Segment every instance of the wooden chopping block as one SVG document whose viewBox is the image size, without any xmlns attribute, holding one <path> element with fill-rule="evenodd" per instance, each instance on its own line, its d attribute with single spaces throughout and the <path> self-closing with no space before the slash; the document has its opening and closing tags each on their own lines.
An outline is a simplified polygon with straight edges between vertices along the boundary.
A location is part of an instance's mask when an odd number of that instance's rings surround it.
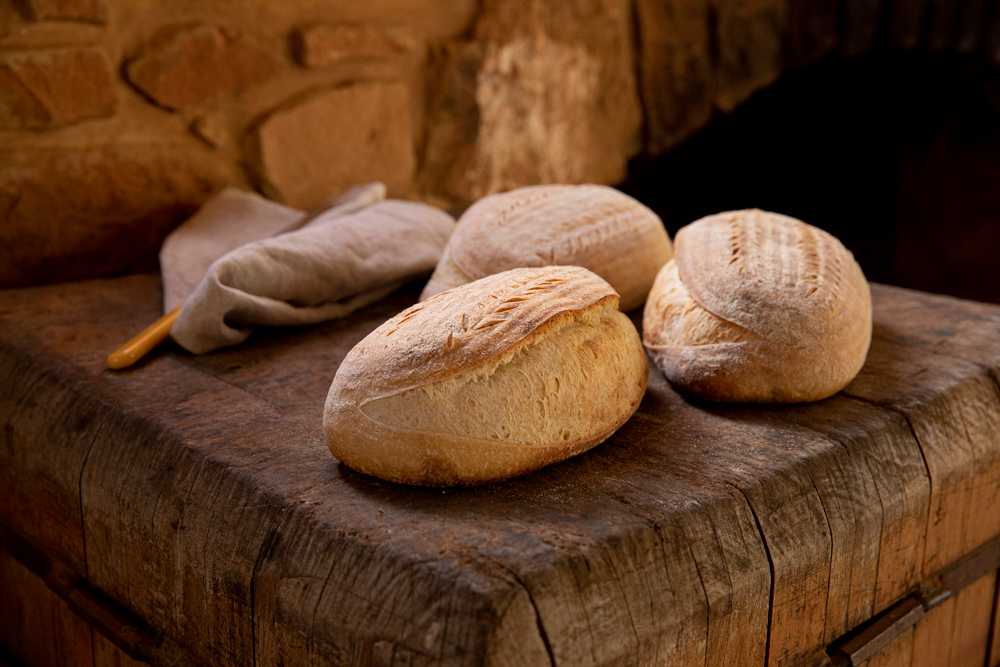
<svg viewBox="0 0 1000 667">
<path fill-rule="evenodd" d="M 477 489 L 439 491 L 392 485 L 352 472 L 328 454 L 320 426 L 323 401 L 338 364 L 355 342 L 418 297 L 415 285 L 346 319 L 302 330 L 258 334 L 241 347 L 197 358 L 168 345 L 125 373 L 105 370 L 104 355 L 124 331 L 155 318 L 162 298 L 155 275 L 0 292 L 0 515 L 7 552 L 36 553 L 35 568 L 0 567 L 0 612 L 37 599 L 26 582 L 35 577 L 58 595 L 99 616 L 103 605 L 136 632 L 134 645 L 119 637 L 118 649 L 154 664 L 569 665 L 751 665 L 850 664 L 870 653 L 879 665 L 996 664 L 996 572 L 988 553 L 1000 531 L 1000 307 L 874 285 L 875 331 L 867 365 L 847 390 L 821 403 L 780 407 L 722 406 L 690 401 L 674 392 L 654 367 L 640 411 L 611 440 L 591 452 L 524 478 Z M 873 622 L 914 617 L 922 617 L 879 646 L 856 639 Z M 16 654 L 27 632 L 57 631 L 0 623 L 0 644 Z M 92 657 L 111 623 L 92 618 Z M 948 569 L 970 554 L 979 569 Z"/>
</svg>

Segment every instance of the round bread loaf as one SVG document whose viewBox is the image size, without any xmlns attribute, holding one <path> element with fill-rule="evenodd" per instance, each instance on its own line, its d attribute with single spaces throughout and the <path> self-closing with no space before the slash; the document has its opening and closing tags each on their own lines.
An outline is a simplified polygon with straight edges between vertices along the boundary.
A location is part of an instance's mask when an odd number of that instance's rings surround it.
<svg viewBox="0 0 1000 667">
<path fill-rule="evenodd" d="M 648 378 L 648 365 L 639 335 L 631 321 L 617 309 L 618 296 L 605 281 L 579 266 L 510 270 L 455 289 L 410 307 L 375 330 L 348 353 L 336 374 L 325 405 L 324 428 L 329 450 L 348 467 L 391 481 L 426 486 L 473 485 L 507 479 L 578 454 L 604 441 L 635 412 L 643 396 Z"/>
<path fill-rule="evenodd" d="M 847 385 L 863 366 L 871 339 L 872 311 L 869 286 L 853 255 L 832 235 L 788 216 L 756 210 L 744 210 L 708 216 L 681 229 L 675 239 L 676 258 L 660 270 L 644 310 L 643 341 L 658 366 L 677 388 L 709 400 L 732 402 L 785 403 L 819 400 L 835 393 Z"/>
<path fill-rule="evenodd" d="M 555 265 L 573 265 L 585 267 L 603 278 L 619 293 L 621 311 L 627 311 L 639 307 L 645 299 L 659 270 L 672 256 L 670 241 L 658 216 L 636 200 L 612 188 L 599 185 L 541 185 L 522 188 L 486 197 L 477 202 L 462 215 L 433 275 L 421 295 L 423 299 L 460 285 L 513 268 Z"/>
</svg>

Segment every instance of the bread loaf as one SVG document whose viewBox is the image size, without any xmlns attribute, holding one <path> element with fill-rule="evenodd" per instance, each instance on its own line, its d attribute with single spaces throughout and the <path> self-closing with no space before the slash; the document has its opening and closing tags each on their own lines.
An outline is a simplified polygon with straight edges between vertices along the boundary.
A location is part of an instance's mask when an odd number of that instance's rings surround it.
<svg viewBox="0 0 1000 667">
<path fill-rule="evenodd" d="M 671 245 L 662 223 L 655 213 L 629 196 L 606 186 L 594 185 L 541 185 L 521 188 L 481 199 L 465 212 L 421 298 L 425 299 L 453 287 L 513 268 L 553 265 L 573 265 L 585 267 L 606 280 L 620 295 L 620 310 L 628 311 L 642 305 L 659 269 L 672 257 Z"/>
<path fill-rule="evenodd" d="M 605 281 L 579 266 L 510 270 L 455 289 L 411 307 L 380 326 L 350 351 L 337 371 L 325 405 L 324 428 L 330 451 L 348 467 L 395 482 L 429 486 L 472 485 L 507 479 L 578 454 L 604 441 L 634 413 L 645 391 L 648 375 L 646 358 L 638 333 L 629 319 L 618 310 L 618 296 Z"/>
<path fill-rule="evenodd" d="M 709 400 L 735 402 L 784 403 L 818 400 L 836 393 L 852 380 L 864 364 L 871 338 L 872 314 L 869 286 L 855 259 L 834 236 L 791 217 L 757 210 L 744 210 L 708 216 L 681 229 L 675 239 L 676 257 L 660 271 L 645 306 L 642 338 L 657 365 L 677 388 Z"/>
</svg>

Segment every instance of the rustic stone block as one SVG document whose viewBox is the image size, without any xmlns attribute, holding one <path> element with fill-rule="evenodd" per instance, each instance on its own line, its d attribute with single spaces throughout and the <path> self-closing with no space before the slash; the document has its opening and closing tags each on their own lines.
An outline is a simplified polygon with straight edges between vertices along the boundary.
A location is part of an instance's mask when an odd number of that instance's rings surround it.
<svg viewBox="0 0 1000 667">
<path fill-rule="evenodd" d="M 87 119 L 109 116 L 116 112 L 117 98 L 113 89 L 108 63 L 102 52 L 95 49 L 61 49 L 27 52 L 16 52 L 0 55 L 0 130 L 49 129 L 64 126 Z"/>
<path fill-rule="evenodd" d="M 30 20 L 39 21 L 74 21 L 98 24 L 105 24 L 107 20 L 107 8 L 103 0 L 18 0 L 23 12 Z"/>
<path fill-rule="evenodd" d="M 50 283 L 111 275 L 130 270 L 154 268 L 158 249 L 166 235 L 223 185 L 244 183 L 238 172 L 216 159 L 192 139 L 190 145 L 172 145 L 123 143 L 101 147 L 0 151 L 0 270 L 0 287 Z"/>
<path fill-rule="evenodd" d="M 625 176 L 627 161 L 640 148 L 641 111 L 636 84 L 631 3 L 626 0 L 575 0 L 564 2 L 496 0 L 484 4 L 470 41 L 450 45 L 441 55 L 443 70 L 430 112 L 424 188 L 431 193 L 459 201 L 469 201 L 487 194 L 534 183 L 618 182 Z"/>
<path fill-rule="evenodd" d="M 11 3 L 6 3 L 0 2 L 0 39 L 7 37 L 10 33 L 15 23 L 20 23 L 22 19 L 19 13 Z"/>
<path fill-rule="evenodd" d="M 714 38 L 718 48 L 718 60 L 716 75 L 716 107 L 726 112 L 731 111 L 757 91 L 775 81 L 783 71 L 782 53 L 788 22 L 788 0 L 710 0 L 715 19 L 716 33 Z"/>
<path fill-rule="evenodd" d="M 402 195 L 410 189 L 415 163 L 408 91 L 404 84 L 391 82 L 366 82 L 321 91 L 275 111 L 259 123 L 247 146 L 251 163 L 266 195 L 294 207 L 304 209 L 311 208 L 357 184 L 373 181 L 385 181 L 391 194 Z"/>
<path fill-rule="evenodd" d="M 298 63 L 308 67 L 322 67 L 338 62 L 355 59 L 374 59 L 391 57 L 407 48 L 405 44 L 385 30 L 369 26 L 343 25 L 316 25 L 293 32 L 293 46 Z"/>
<path fill-rule="evenodd" d="M 169 109 L 180 110 L 194 108 L 205 102 L 265 81 L 275 75 L 281 67 L 279 58 L 266 48 L 250 38 L 215 25 L 200 25 L 195 27 L 162 33 L 135 59 L 128 63 L 125 73 L 129 82 L 156 103 Z"/>
<path fill-rule="evenodd" d="M 654 155 L 662 153 L 684 140 L 709 121 L 713 112 L 713 79 L 708 0 L 637 0 L 636 7 L 639 32 L 639 64 L 640 90 L 646 115 L 646 151 Z"/>
<path fill-rule="evenodd" d="M 191 124 L 190 128 L 193 133 L 212 147 L 219 147 L 228 146 L 231 142 L 231 134 L 225 118 L 223 115 L 217 112 L 210 112 L 196 118 Z"/>
<path fill-rule="evenodd" d="M 481 175 L 475 167 L 481 118 L 477 97 L 478 73 L 482 65 L 486 42 L 477 40 L 469 42 L 453 42 L 441 46 L 431 54 L 432 66 L 442 73 L 431 102 L 427 129 L 428 135 L 425 151 L 426 164 L 421 175 L 422 189 L 461 208 L 478 197 L 472 193 L 485 191 L 479 182 Z"/>
</svg>

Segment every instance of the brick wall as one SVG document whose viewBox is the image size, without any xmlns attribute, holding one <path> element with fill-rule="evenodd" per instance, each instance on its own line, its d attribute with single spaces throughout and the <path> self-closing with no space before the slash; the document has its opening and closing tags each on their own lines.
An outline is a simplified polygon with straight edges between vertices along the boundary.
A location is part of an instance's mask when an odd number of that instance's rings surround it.
<svg viewBox="0 0 1000 667">
<path fill-rule="evenodd" d="M 1000 28 L 987 2 L 870 3 L 857 0 L 467 0 L 281 0 L 0 0 L 0 287 L 47 283 L 154 268 L 157 249 L 165 235 L 216 190 L 226 185 L 248 186 L 295 207 L 310 208 L 360 182 L 383 179 L 393 196 L 419 198 L 455 209 L 491 192 L 538 182 L 618 182 L 625 177 L 629 157 L 666 152 L 721 112 L 730 111 L 790 67 L 802 66 L 838 49 L 861 54 L 878 42 L 880 25 L 890 45 L 973 51 L 996 59 Z M 916 21 L 903 8 L 922 6 Z"/>
</svg>

